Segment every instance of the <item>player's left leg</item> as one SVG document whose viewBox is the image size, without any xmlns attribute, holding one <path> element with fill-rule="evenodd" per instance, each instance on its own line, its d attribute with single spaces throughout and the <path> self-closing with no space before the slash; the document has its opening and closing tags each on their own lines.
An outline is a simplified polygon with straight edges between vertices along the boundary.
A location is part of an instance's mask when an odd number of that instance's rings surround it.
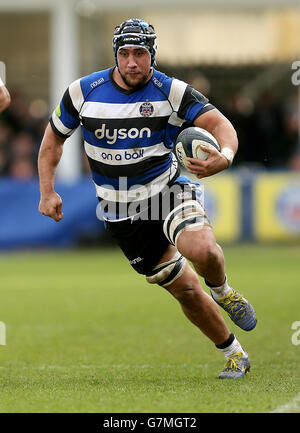
<svg viewBox="0 0 300 433">
<path fill-rule="evenodd" d="M 181 254 L 193 263 L 194 267 L 198 274 L 204 278 L 206 283 L 210 289 L 212 296 L 216 303 L 222 307 L 226 311 L 233 322 L 242 329 L 248 331 L 252 329 L 256 326 L 256 317 L 254 309 L 247 300 L 228 285 L 227 278 L 225 272 L 225 261 L 223 252 L 221 248 L 217 243 L 211 226 L 205 224 L 192 230 L 183 230 L 177 238 L 176 246 Z"/>
</svg>

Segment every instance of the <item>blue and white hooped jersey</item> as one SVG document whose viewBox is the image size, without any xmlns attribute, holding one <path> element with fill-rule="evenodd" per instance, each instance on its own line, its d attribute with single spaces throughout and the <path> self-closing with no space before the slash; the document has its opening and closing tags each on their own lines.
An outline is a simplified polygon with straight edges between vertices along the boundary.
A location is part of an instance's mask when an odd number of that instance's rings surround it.
<svg viewBox="0 0 300 433">
<path fill-rule="evenodd" d="M 118 86 L 112 78 L 113 67 L 76 80 L 68 88 L 50 120 L 53 131 L 59 136 L 68 137 L 81 125 L 85 148 L 97 194 L 100 200 L 119 203 L 129 203 L 137 199 L 144 200 L 159 192 L 178 175 L 178 163 L 172 151 L 174 143 L 180 129 L 185 122 L 192 124 L 196 117 L 213 107 L 203 95 L 184 82 L 166 75 L 154 69 L 152 77 L 146 85 L 136 91 L 128 91 Z"/>
</svg>

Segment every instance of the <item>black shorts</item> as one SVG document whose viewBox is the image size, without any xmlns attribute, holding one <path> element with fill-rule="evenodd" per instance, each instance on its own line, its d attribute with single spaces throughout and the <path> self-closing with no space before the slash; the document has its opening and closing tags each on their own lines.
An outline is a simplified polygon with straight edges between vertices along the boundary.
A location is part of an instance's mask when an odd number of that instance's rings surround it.
<svg viewBox="0 0 300 433">
<path fill-rule="evenodd" d="M 176 190 L 176 195 L 171 192 L 167 197 L 165 193 L 160 197 L 159 218 L 155 219 L 148 217 L 142 220 L 140 217 L 118 221 L 105 221 L 105 226 L 122 250 L 132 266 L 137 272 L 145 275 L 149 274 L 158 263 L 168 247 L 171 244 L 165 235 L 163 228 L 164 221 L 168 214 L 179 205 L 188 200 L 194 200 L 198 202 L 203 206 L 202 202 L 201 187 L 198 183 L 192 182 L 184 176 L 179 176 L 174 183 L 180 188 Z M 148 207 L 146 214 L 151 213 L 151 207 Z M 165 210 L 163 203 L 168 202 L 168 206 Z"/>
<path fill-rule="evenodd" d="M 139 220 L 133 221 L 128 220 L 117 222 L 106 222 L 105 224 L 107 229 L 118 244 L 134 269 L 139 273 L 146 275 L 150 273 L 155 266 L 159 261 L 170 244 L 163 232 L 163 221 L 159 220 Z"/>
</svg>

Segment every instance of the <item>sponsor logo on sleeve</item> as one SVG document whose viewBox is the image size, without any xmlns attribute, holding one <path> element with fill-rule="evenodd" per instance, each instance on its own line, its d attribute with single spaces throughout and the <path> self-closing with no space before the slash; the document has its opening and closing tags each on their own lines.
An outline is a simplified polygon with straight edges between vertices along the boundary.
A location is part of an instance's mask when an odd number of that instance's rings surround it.
<svg viewBox="0 0 300 433">
<path fill-rule="evenodd" d="M 103 81 L 104 83 L 104 79 L 103 77 L 99 79 L 98 80 L 91 83 L 90 86 L 92 88 L 94 88 L 101 84 Z"/>
</svg>

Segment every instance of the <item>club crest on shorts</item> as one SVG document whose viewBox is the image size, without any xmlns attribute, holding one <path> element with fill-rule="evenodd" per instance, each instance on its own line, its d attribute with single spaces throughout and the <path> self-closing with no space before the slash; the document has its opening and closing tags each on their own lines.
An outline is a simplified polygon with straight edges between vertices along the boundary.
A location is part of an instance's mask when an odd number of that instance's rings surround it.
<svg viewBox="0 0 300 433">
<path fill-rule="evenodd" d="M 179 193 L 178 193 L 176 197 L 178 198 L 176 199 L 183 200 L 192 199 L 192 193 L 187 191 L 183 191 Z"/>
<path fill-rule="evenodd" d="M 148 117 L 152 115 L 154 111 L 154 109 L 153 105 L 149 102 L 145 102 L 143 103 L 142 103 L 139 110 L 141 115 L 144 117 Z"/>
</svg>

